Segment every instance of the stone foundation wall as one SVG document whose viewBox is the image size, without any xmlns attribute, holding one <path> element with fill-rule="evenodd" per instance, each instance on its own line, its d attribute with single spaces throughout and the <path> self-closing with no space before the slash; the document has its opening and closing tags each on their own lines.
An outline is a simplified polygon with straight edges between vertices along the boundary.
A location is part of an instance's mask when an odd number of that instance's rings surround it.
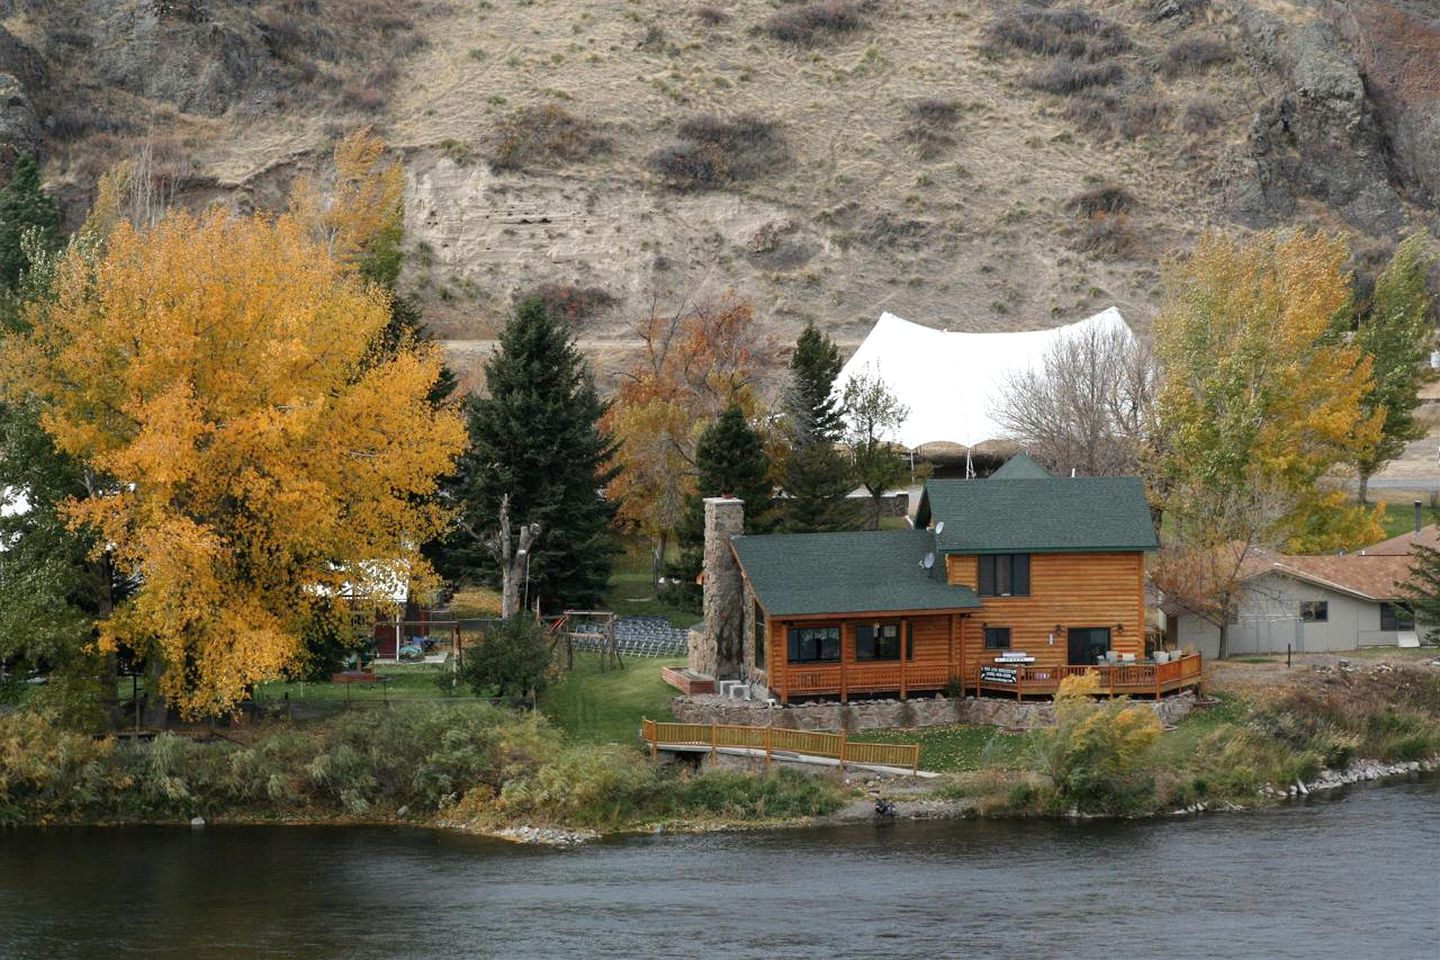
<svg viewBox="0 0 1440 960">
<path fill-rule="evenodd" d="M 1000 698 L 976 698 L 952 699 L 941 697 L 903 700 L 872 700 L 847 703 L 819 702 L 768 707 L 762 702 L 736 700 L 717 696 L 679 696 L 672 701 L 672 712 L 680 722 L 762 726 L 772 724 L 778 728 L 821 731 L 858 730 L 889 728 L 913 728 L 952 724 L 988 724 L 1011 729 L 1033 729 L 1055 725 L 1054 703 L 1050 701 L 1019 702 Z M 1188 691 L 1156 701 L 1132 701 L 1154 709 L 1163 724 L 1174 725 L 1194 708 L 1195 693 Z"/>
</svg>

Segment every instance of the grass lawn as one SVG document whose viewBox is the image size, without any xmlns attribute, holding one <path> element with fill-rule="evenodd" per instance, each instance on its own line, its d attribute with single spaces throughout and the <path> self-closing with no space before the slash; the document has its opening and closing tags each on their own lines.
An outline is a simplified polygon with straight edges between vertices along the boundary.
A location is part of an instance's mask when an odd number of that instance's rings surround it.
<svg viewBox="0 0 1440 960">
<path fill-rule="evenodd" d="M 376 674 L 389 678 L 385 683 L 306 683 L 277 681 L 263 684 L 257 689 L 257 701 L 266 702 L 281 700 L 288 694 L 292 700 L 326 700 L 330 701 L 402 699 L 434 699 L 443 695 L 435 680 L 444 672 L 448 676 L 449 668 L 430 664 L 399 664 L 376 661 L 374 665 Z"/>
<path fill-rule="evenodd" d="M 541 711 L 576 740 L 633 744 L 642 718 L 665 719 L 670 717 L 669 704 L 676 691 L 660 679 L 660 667 L 684 665 L 684 659 L 625 658 L 623 670 L 600 671 L 598 654 L 577 652 L 574 671 L 541 697 Z"/>
<path fill-rule="evenodd" d="M 1414 529 L 1414 508 L 1411 502 L 1403 503 L 1387 503 L 1385 512 L 1380 519 L 1381 524 L 1385 531 L 1385 539 L 1410 532 Z M 1434 522 L 1434 518 L 1427 509 L 1422 521 L 1427 524 Z M 1383 499 L 1372 490 L 1372 499 Z"/>
<path fill-rule="evenodd" d="M 619 616 L 634 615 L 666 616 L 675 627 L 687 627 L 700 620 L 700 615 L 693 610 L 669 604 L 659 598 L 651 576 L 652 551 L 648 541 L 641 537 L 629 537 L 621 540 L 622 552 L 616 555 L 606 594 L 600 607 L 614 612 Z"/>
<path fill-rule="evenodd" d="M 1015 768 L 1023 766 L 1031 739 L 1025 734 L 1007 734 L 990 725 L 951 725 L 915 729 L 871 730 L 854 733 L 850 738 L 857 741 L 891 743 L 919 743 L 921 747 L 920 769 L 936 772 L 972 771 L 985 767 Z"/>
</svg>

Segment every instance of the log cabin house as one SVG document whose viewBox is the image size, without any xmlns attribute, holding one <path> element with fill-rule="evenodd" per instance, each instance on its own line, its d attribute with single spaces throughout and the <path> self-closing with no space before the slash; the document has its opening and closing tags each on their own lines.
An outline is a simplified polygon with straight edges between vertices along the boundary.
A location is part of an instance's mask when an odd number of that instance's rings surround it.
<svg viewBox="0 0 1440 960">
<path fill-rule="evenodd" d="M 989 478 L 927 481 L 911 529 L 817 534 L 741 535 L 744 505 L 739 499 L 713 498 L 705 501 L 705 623 L 691 647 L 691 674 L 742 681 L 752 696 L 779 700 L 928 695 L 943 691 L 1012 696 L 1052 695 L 1065 675 L 1097 669 L 1106 692 L 1158 696 L 1200 683 L 1199 657 L 1145 659 L 1145 553 L 1158 548 L 1147 500 L 1136 478 L 1055 478 L 1022 453 Z"/>
</svg>

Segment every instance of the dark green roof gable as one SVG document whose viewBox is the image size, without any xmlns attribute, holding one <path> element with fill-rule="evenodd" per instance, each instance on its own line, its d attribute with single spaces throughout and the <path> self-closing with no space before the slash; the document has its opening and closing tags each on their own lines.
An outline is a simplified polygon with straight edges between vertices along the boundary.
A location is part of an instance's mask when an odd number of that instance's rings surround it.
<svg viewBox="0 0 1440 960">
<path fill-rule="evenodd" d="M 997 480 L 993 477 L 983 480 L 931 480 L 926 483 L 917 512 L 916 527 L 923 527 L 942 520 L 945 526 L 935 540 L 938 554 L 1026 552 L 1113 552 L 1146 551 L 1159 548 L 1142 482 L 1135 478 L 1066 478 Z"/>
<path fill-rule="evenodd" d="M 993 480 L 1008 479 L 1052 479 L 1053 475 L 1027 454 L 1021 452 L 1014 455 L 988 478 Z"/>
<path fill-rule="evenodd" d="M 916 610 L 947 610 L 979 607 L 980 600 L 970 588 L 945 584 L 943 560 L 937 558 L 930 571 L 921 566 L 925 556 L 935 552 L 933 535 L 925 530 L 739 536 L 732 541 L 736 555 L 762 607 L 773 617 Z"/>
</svg>

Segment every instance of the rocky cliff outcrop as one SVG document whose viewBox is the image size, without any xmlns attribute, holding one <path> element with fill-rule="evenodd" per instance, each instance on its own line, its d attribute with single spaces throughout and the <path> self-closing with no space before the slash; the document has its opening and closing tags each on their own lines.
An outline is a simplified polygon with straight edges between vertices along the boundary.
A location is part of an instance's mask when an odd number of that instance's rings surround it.
<svg viewBox="0 0 1440 960">
<path fill-rule="evenodd" d="M 1247 4 L 1239 8 L 1238 19 L 1255 62 L 1265 73 L 1260 84 L 1268 95 L 1253 118 L 1246 143 L 1229 157 L 1223 168 L 1228 207 L 1239 219 L 1252 225 L 1267 226 L 1292 218 L 1299 198 L 1312 198 L 1332 206 L 1351 225 L 1378 235 L 1397 229 L 1403 221 L 1402 201 L 1392 184 L 1388 163 L 1388 138 L 1358 68 L 1339 30 L 1329 22 L 1314 20 L 1298 24 Z"/>
</svg>

